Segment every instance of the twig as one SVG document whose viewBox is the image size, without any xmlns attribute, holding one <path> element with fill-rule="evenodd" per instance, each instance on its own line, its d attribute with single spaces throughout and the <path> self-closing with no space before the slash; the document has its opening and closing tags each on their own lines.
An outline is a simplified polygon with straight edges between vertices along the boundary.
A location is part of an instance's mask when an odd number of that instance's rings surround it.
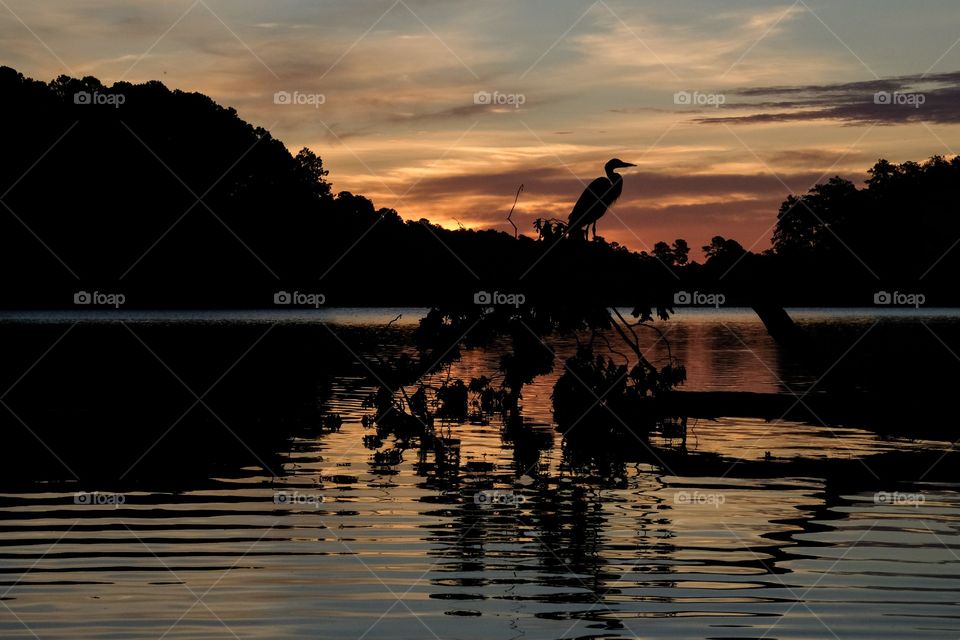
<svg viewBox="0 0 960 640">
<path fill-rule="evenodd" d="M 507 217 L 507 221 L 512 225 L 515 231 L 515 238 L 519 237 L 518 236 L 519 229 L 516 224 L 512 220 L 512 216 L 520 196 L 520 193 L 524 190 L 524 186 L 525 185 L 521 184 L 518 189 L 516 195 L 515 200 Z"/>
<path fill-rule="evenodd" d="M 616 349 L 614 349 L 606 335 L 601 335 L 601 337 L 606 344 L 608 351 L 623 358 L 627 367 L 630 362 L 629 357 L 624 353 Z"/>
</svg>

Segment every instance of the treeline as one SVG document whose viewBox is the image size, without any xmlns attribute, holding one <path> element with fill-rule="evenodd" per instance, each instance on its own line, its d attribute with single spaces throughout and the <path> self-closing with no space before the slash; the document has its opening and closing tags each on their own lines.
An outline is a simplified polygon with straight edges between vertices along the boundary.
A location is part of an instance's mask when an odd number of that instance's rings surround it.
<svg viewBox="0 0 960 640">
<path fill-rule="evenodd" d="M 770 249 L 757 254 L 746 251 L 738 242 L 717 236 L 705 250 L 708 268 L 702 273 L 694 266 L 684 277 L 731 291 L 755 291 L 788 305 L 913 306 L 917 304 L 951 306 L 960 304 L 960 290 L 954 285 L 960 269 L 960 156 L 949 159 L 936 155 L 923 163 L 907 162 L 897 165 L 881 159 L 868 172 L 869 177 L 862 187 L 839 176 L 811 188 L 805 195 L 789 195 L 780 207 Z"/>
<path fill-rule="evenodd" d="M 865 282 L 892 291 L 926 294 L 928 304 L 955 304 L 959 303 L 955 282 L 960 266 L 960 204 L 960 156 L 949 159 L 936 155 L 923 163 L 907 162 L 897 165 L 881 159 L 871 168 L 865 185 L 859 188 L 849 180 L 837 177 L 813 188 L 805 195 L 788 197 L 780 208 L 772 252 L 789 288 L 812 297 L 818 287 L 830 292 L 834 298 L 843 299 L 847 289 Z"/>
<path fill-rule="evenodd" d="M 758 296 L 792 304 L 871 304 L 870 292 L 886 287 L 923 287 L 931 301 L 956 302 L 948 282 L 958 256 L 945 250 L 960 236 L 960 221 L 953 212 L 959 162 L 936 158 L 923 165 L 878 163 L 864 189 L 837 178 L 783 204 L 771 252 L 747 253 L 737 242 L 717 237 L 707 249 L 705 265 L 689 259 L 690 249 L 683 240 L 656 244 L 648 254 L 605 243 L 584 243 L 561 237 L 551 225 L 540 224 L 537 239 L 491 231 L 445 230 L 424 220 L 403 220 L 395 210 L 379 208 L 362 196 L 332 190 L 321 158 L 307 148 L 294 153 L 263 129 L 251 125 L 204 95 L 169 89 L 159 82 L 105 86 L 97 79 L 60 77 L 49 83 L 32 80 L 7 67 L 0 67 L 0 120 L 5 123 L 0 168 L 0 262 L 5 274 L 0 295 L 6 308 L 71 308 L 78 292 L 120 293 L 129 307 L 271 307 L 278 292 L 323 293 L 326 304 L 352 305 L 472 303 L 478 291 L 496 291 L 577 304 L 587 301 L 630 304 L 694 289 L 724 293 L 728 303 L 746 303 Z M 925 270 L 946 252 L 946 256 L 927 274 Z"/>
<path fill-rule="evenodd" d="M 405 221 L 392 209 L 376 208 L 369 199 L 346 192 L 332 194 L 321 159 L 307 148 L 294 154 L 265 130 L 245 123 L 233 109 L 221 107 L 204 95 L 169 90 L 161 83 L 103 85 L 97 79 L 60 77 L 47 84 L 29 79 L 9 68 L 0 68 L 0 120 L 7 124 L 0 161 L 0 194 L 7 209 L 0 218 L 0 262 L 4 271 L 2 303 L 8 307 L 71 307 L 76 291 L 122 293 L 128 307 L 272 306 L 276 291 L 323 293 L 328 304 L 426 304 L 454 300 L 472 301 L 476 291 L 509 286 L 604 295 L 627 294 L 653 259 L 599 245 L 582 249 L 592 262 L 575 264 L 566 273 L 554 270 L 570 263 L 567 250 L 545 252 L 541 243 L 492 231 L 447 231 L 424 220 Z M 597 273 L 623 274 L 596 287 Z"/>
</svg>

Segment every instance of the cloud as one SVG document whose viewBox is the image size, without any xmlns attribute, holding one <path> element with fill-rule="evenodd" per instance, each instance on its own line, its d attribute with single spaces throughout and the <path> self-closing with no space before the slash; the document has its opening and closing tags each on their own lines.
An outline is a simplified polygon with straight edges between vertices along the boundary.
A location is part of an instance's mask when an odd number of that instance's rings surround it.
<svg viewBox="0 0 960 640">
<path fill-rule="evenodd" d="M 960 123 L 960 71 L 928 75 L 915 74 L 892 78 L 832 84 L 759 87 L 739 89 L 728 93 L 743 99 L 760 98 L 760 102 L 730 102 L 724 106 L 724 110 L 754 110 L 746 115 L 701 117 L 694 121 L 704 124 L 753 124 L 807 121 L 838 121 L 845 124 L 870 124 L 891 125 L 922 122 L 950 124 Z"/>
</svg>

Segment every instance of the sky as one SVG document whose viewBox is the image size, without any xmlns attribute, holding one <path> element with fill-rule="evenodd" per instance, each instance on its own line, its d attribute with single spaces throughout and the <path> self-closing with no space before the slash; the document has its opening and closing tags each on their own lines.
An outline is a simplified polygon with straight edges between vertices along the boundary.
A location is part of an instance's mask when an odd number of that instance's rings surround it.
<svg viewBox="0 0 960 640">
<path fill-rule="evenodd" d="M 493 228 L 513 232 L 507 217 L 520 184 L 525 186 L 512 220 L 529 235 L 536 217 L 565 219 L 584 186 L 602 173 L 606 160 L 616 157 L 639 165 L 624 172 L 624 195 L 598 226 L 599 235 L 637 250 L 649 250 L 656 241 L 683 238 L 694 248 L 721 234 L 757 251 L 768 248 L 779 205 L 789 193 L 800 193 L 836 174 L 860 182 L 877 158 L 898 162 L 953 155 L 960 145 L 960 11 L 955 0 L 801 0 L 793 1 L 711 0 L 312 0 L 171 0 L 160 2 L 117 0 L 0 0 L 0 62 L 36 79 L 94 75 L 106 84 L 160 80 L 172 88 L 205 93 L 252 124 L 267 128 L 293 152 L 306 145 L 322 157 L 335 190 L 362 194 L 410 219 L 426 218 L 445 227 Z"/>
</svg>

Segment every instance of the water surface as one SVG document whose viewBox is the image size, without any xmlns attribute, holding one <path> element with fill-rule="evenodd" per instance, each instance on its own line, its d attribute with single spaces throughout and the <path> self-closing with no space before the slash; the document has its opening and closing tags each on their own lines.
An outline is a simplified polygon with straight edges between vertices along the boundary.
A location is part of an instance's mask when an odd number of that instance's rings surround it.
<svg viewBox="0 0 960 640">
<path fill-rule="evenodd" d="M 452 466 L 396 437 L 377 442 L 375 428 L 363 424 L 365 398 L 373 391 L 359 365 L 334 379 L 326 409 L 344 418 L 339 432 L 306 428 L 280 451 L 282 468 L 268 471 L 253 463 L 174 492 L 152 486 L 113 488 L 23 480 L 0 495 L 0 636 L 14 638 L 585 638 L 957 638 L 960 634 L 960 484 L 943 481 L 870 483 L 869 467 L 881 452 L 946 449 L 947 443 L 882 438 L 866 430 L 736 418 L 691 423 L 689 448 L 722 455 L 731 463 L 717 474 L 678 473 L 656 462 L 576 461 L 567 456 L 564 440 L 551 421 L 549 394 L 559 370 L 538 380 L 524 392 L 524 423 L 519 430 L 491 421 L 449 426 L 447 443 L 460 457 Z M 690 366 L 690 388 L 792 392 L 816 381 L 781 353 L 749 313 L 680 313 L 670 330 L 671 348 Z M 129 313 L 123 322 L 331 323 L 335 331 L 388 322 L 402 312 L 400 323 L 415 321 L 418 309 L 174 316 Z M 867 483 L 837 483 L 823 478 L 791 475 L 788 459 L 795 458 L 846 460 Z M 799 311 L 798 320 L 864 328 L 876 314 Z M 453 376 L 490 370 L 498 354 L 474 350 L 454 366 Z M 748 477 L 740 472 L 742 463 L 784 459 L 777 477 Z M 493 489 L 516 497 L 511 504 L 495 508 L 477 502 L 476 493 Z M 5 322 L 74 322 L 76 316 L 7 316 Z M 77 503 L 77 490 L 105 492 Z M 573 345 L 562 340 L 551 343 L 561 355 Z M 169 461 L 169 475 L 178 475 L 177 460 Z"/>
</svg>

